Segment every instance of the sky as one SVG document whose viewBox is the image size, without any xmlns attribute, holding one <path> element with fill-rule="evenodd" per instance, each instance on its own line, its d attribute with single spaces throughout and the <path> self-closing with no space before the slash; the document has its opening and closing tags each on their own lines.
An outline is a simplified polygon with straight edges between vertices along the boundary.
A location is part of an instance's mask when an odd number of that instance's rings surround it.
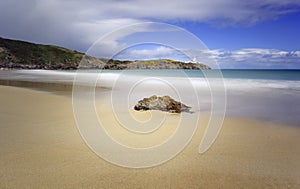
<svg viewBox="0 0 300 189">
<path fill-rule="evenodd" d="M 220 68 L 283 69 L 300 69 L 300 0 L 254 0 L 250 1 L 234 0 L 158 0 L 45 0 L 0 0 L 0 37 L 16 39 L 45 44 L 52 44 L 84 52 L 94 53 L 98 56 L 105 57 L 114 56 L 121 59 L 141 59 L 164 58 L 182 59 L 184 53 L 193 51 L 192 55 L 201 61 L 205 61 L 204 57 L 215 60 Z M 138 41 L 139 45 L 129 47 L 133 43 Z M 161 44 L 149 44 L 149 42 L 158 42 Z M 153 22 L 163 23 L 165 24 L 150 24 Z M 141 42 L 145 42 L 144 46 Z"/>
</svg>

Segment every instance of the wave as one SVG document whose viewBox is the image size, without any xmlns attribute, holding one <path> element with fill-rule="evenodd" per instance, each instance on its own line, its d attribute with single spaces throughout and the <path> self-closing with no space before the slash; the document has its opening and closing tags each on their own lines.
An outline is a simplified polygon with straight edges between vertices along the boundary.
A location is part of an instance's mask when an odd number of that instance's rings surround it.
<svg viewBox="0 0 300 189">
<path fill-rule="evenodd" d="M 295 125 L 299 125 L 300 99 L 299 90 L 300 92 L 300 80 L 283 80 L 243 78 L 215 78 L 189 77 L 184 74 L 175 76 L 174 73 L 172 76 L 164 75 L 156 76 L 155 73 L 144 75 L 132 73 L 112 72 L 105 72 L 101 73 L 85 71 L 84 72 L 64 71 L 32 70 L 23 70 L 19 71 L 0 71 L 0 79 L 9 80 L 38 82 L 57 83 L 72 85 L 76 79 L 76 85 L 82 85 L 103 87 L 116 89 L 111 91 L 117 91 L 116 95 L 128 94 L 125 91 L 135 90 L 130 98 L 131 103 L 135 102 L 142 97 L 155 94 L 160 95 L 168 95 L 176 97 L 176 90 L 182 90 L 184 95 L 183 102 L 187 102 L 187 104 L 194 104 L 195 98 L 191 98 L 194 88 L 200 100 L 199 108 L 196 104 L 195 109 L 210 111 L 212 101 L 217 101 L 219 96 L 226 95 L 227 103 L 227 115 L 239 116 L 243 116 L 270 121 L 276 121 Z M 216 98 L 212 98 L 211 91 L 216 91 Z"/>
<path fill-rule="evenodd" d="M 136 82 L 140 80 L 144 80 L 144 85 L 150 86 L 164 84 L 163 81 L 167 82 L 181 86 L 180 83 L 185 84 L 188 82 L 192 83 L 193 86 L 200 89 L 207 88 L 211 86 L 233 90 L 233 89 L 240 90 L 252 89 L 258 90 L 277 89 L 281 89 L 300 90 L 300 81 L 290 80 L 255 79 L 237 78 L 202 78 L 190 77 L 184 74 L 178 74 L 180 75 L 175 77 L 173 76 L 155 76 L 155 73 L 151 75 L 138 75 L 133 73 L 112 73 L 106 72 L 102 73 L 83 71 L 78 72 L 70 71 L 63 71 L 41 70 L 20 70 L 16 71 L 6 71 L 6 73 L 0 72 L 0 79 L 22 80 L 26 81 L 47 82 L 54 82 L 68 84 L 73 84 L 74 79 L 82 79 L 86 82 L 81 82 L 86 85 L 91 84 L 95 85 L 93 81 L 97 81 L 97 86 L 113 87 L 116 82 L 120 82 L 124 84 L 129 83 Z"/>
</svg>

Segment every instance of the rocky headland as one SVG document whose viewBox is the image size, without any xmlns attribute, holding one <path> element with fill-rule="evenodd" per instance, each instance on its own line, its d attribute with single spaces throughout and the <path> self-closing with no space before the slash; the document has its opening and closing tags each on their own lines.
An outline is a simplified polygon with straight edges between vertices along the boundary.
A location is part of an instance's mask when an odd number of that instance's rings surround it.
<svg viewBox="0 0 300 189">
<path fill-rule="evenodd" d="M 17 40 L 5 39 L 0 37 L 0 69 L 36 69 L 59 70 L 74 70 L 79 68 L 82 69 L 108 69 L 113 70 L 136 69 L 210 69 L 209 66 L 199 63 L 187 62 L 189 63 L 167 59 L 145 60 L 116 60 L 87 56 L 83 53 L 74 50 L 70 50 L 65 48 L 51 45 L 36 44 Z"/>
</svg>

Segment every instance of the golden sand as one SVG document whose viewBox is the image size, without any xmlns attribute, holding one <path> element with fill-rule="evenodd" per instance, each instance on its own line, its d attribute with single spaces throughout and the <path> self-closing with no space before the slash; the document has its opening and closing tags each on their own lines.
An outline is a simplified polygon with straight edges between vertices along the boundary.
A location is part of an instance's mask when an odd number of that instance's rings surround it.
<svg viewBox="0 0 300 189">
<path fill-rule="evenodd" d="M 207 122 L 207 118 L 201 119 L 200 126 L 189 145 L 178 155 L 173 159 L 159 166 L 145 169 L 132 169 L 119 167 L 105 161 L 96 155 L 89 149 L 80 136 L 73 117 L 71 97 L 61 96 L 45 92 L 13 87 L 0 86 L 0 188 L 145 188 L 288 188 L 300 188 L 300 129 L 295 127 L 265 123 L 253 120 L 226 118 L 220 134 L 213 146 L 203 155 L 198 154 L 198 148 L 203 132 L 203 127 Z M 110 129 L 111 134 L 122 142 L 126 142 L 130 145 L 135 145 L 137 141 L 144 141 L 137 143 L 142 146 L 146 146 L 157 140 L 163 140 L 165 135 L 153 135 L 148 138 L 138 137 L 129 139 L 123 135 L 121 131 Z M 161 133 L 168 133 L 172 127 L 172 121 L 177 117 L 168 117 L 165 127 L 161 129 Z M 140 118 L 147 118 L 147 113 L 139 113 Z M 104 116 L 108 120 L 113 119 L 113 115 L 108 114 Z"/>
</svg>

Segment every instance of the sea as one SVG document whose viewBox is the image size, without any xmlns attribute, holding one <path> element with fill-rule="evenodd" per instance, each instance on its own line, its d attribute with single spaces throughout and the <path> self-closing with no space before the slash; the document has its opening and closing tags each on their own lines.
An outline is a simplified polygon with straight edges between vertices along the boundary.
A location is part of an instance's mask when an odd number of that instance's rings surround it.
<svg viewBox="0 0 300 189">
<path fill-rule="evenodd" d="M 100 92 L 104 88 L 109 89 L 112 101 L 126 104 L 129 106 L 136 104 L 138 100 L 153 95 L 168 95 L 192 107 L 194 112 L 209 113 L 213 111 L 217 114 L 228 116 L 261 120 L 267 122 L 279 123 L 294 126 L 300 126 L 300 70 L 237 70 L 239 69 L 229 70 L 223 70 L 87 70 L 65 71 L 35 70 L 0 70 L 0 76 L 1 84 L 15 85 L 7 81 L 23 81 L 35 83 L 53 83 L 73 86 L 87 86 L 99 89 Z"/>
</svg>

